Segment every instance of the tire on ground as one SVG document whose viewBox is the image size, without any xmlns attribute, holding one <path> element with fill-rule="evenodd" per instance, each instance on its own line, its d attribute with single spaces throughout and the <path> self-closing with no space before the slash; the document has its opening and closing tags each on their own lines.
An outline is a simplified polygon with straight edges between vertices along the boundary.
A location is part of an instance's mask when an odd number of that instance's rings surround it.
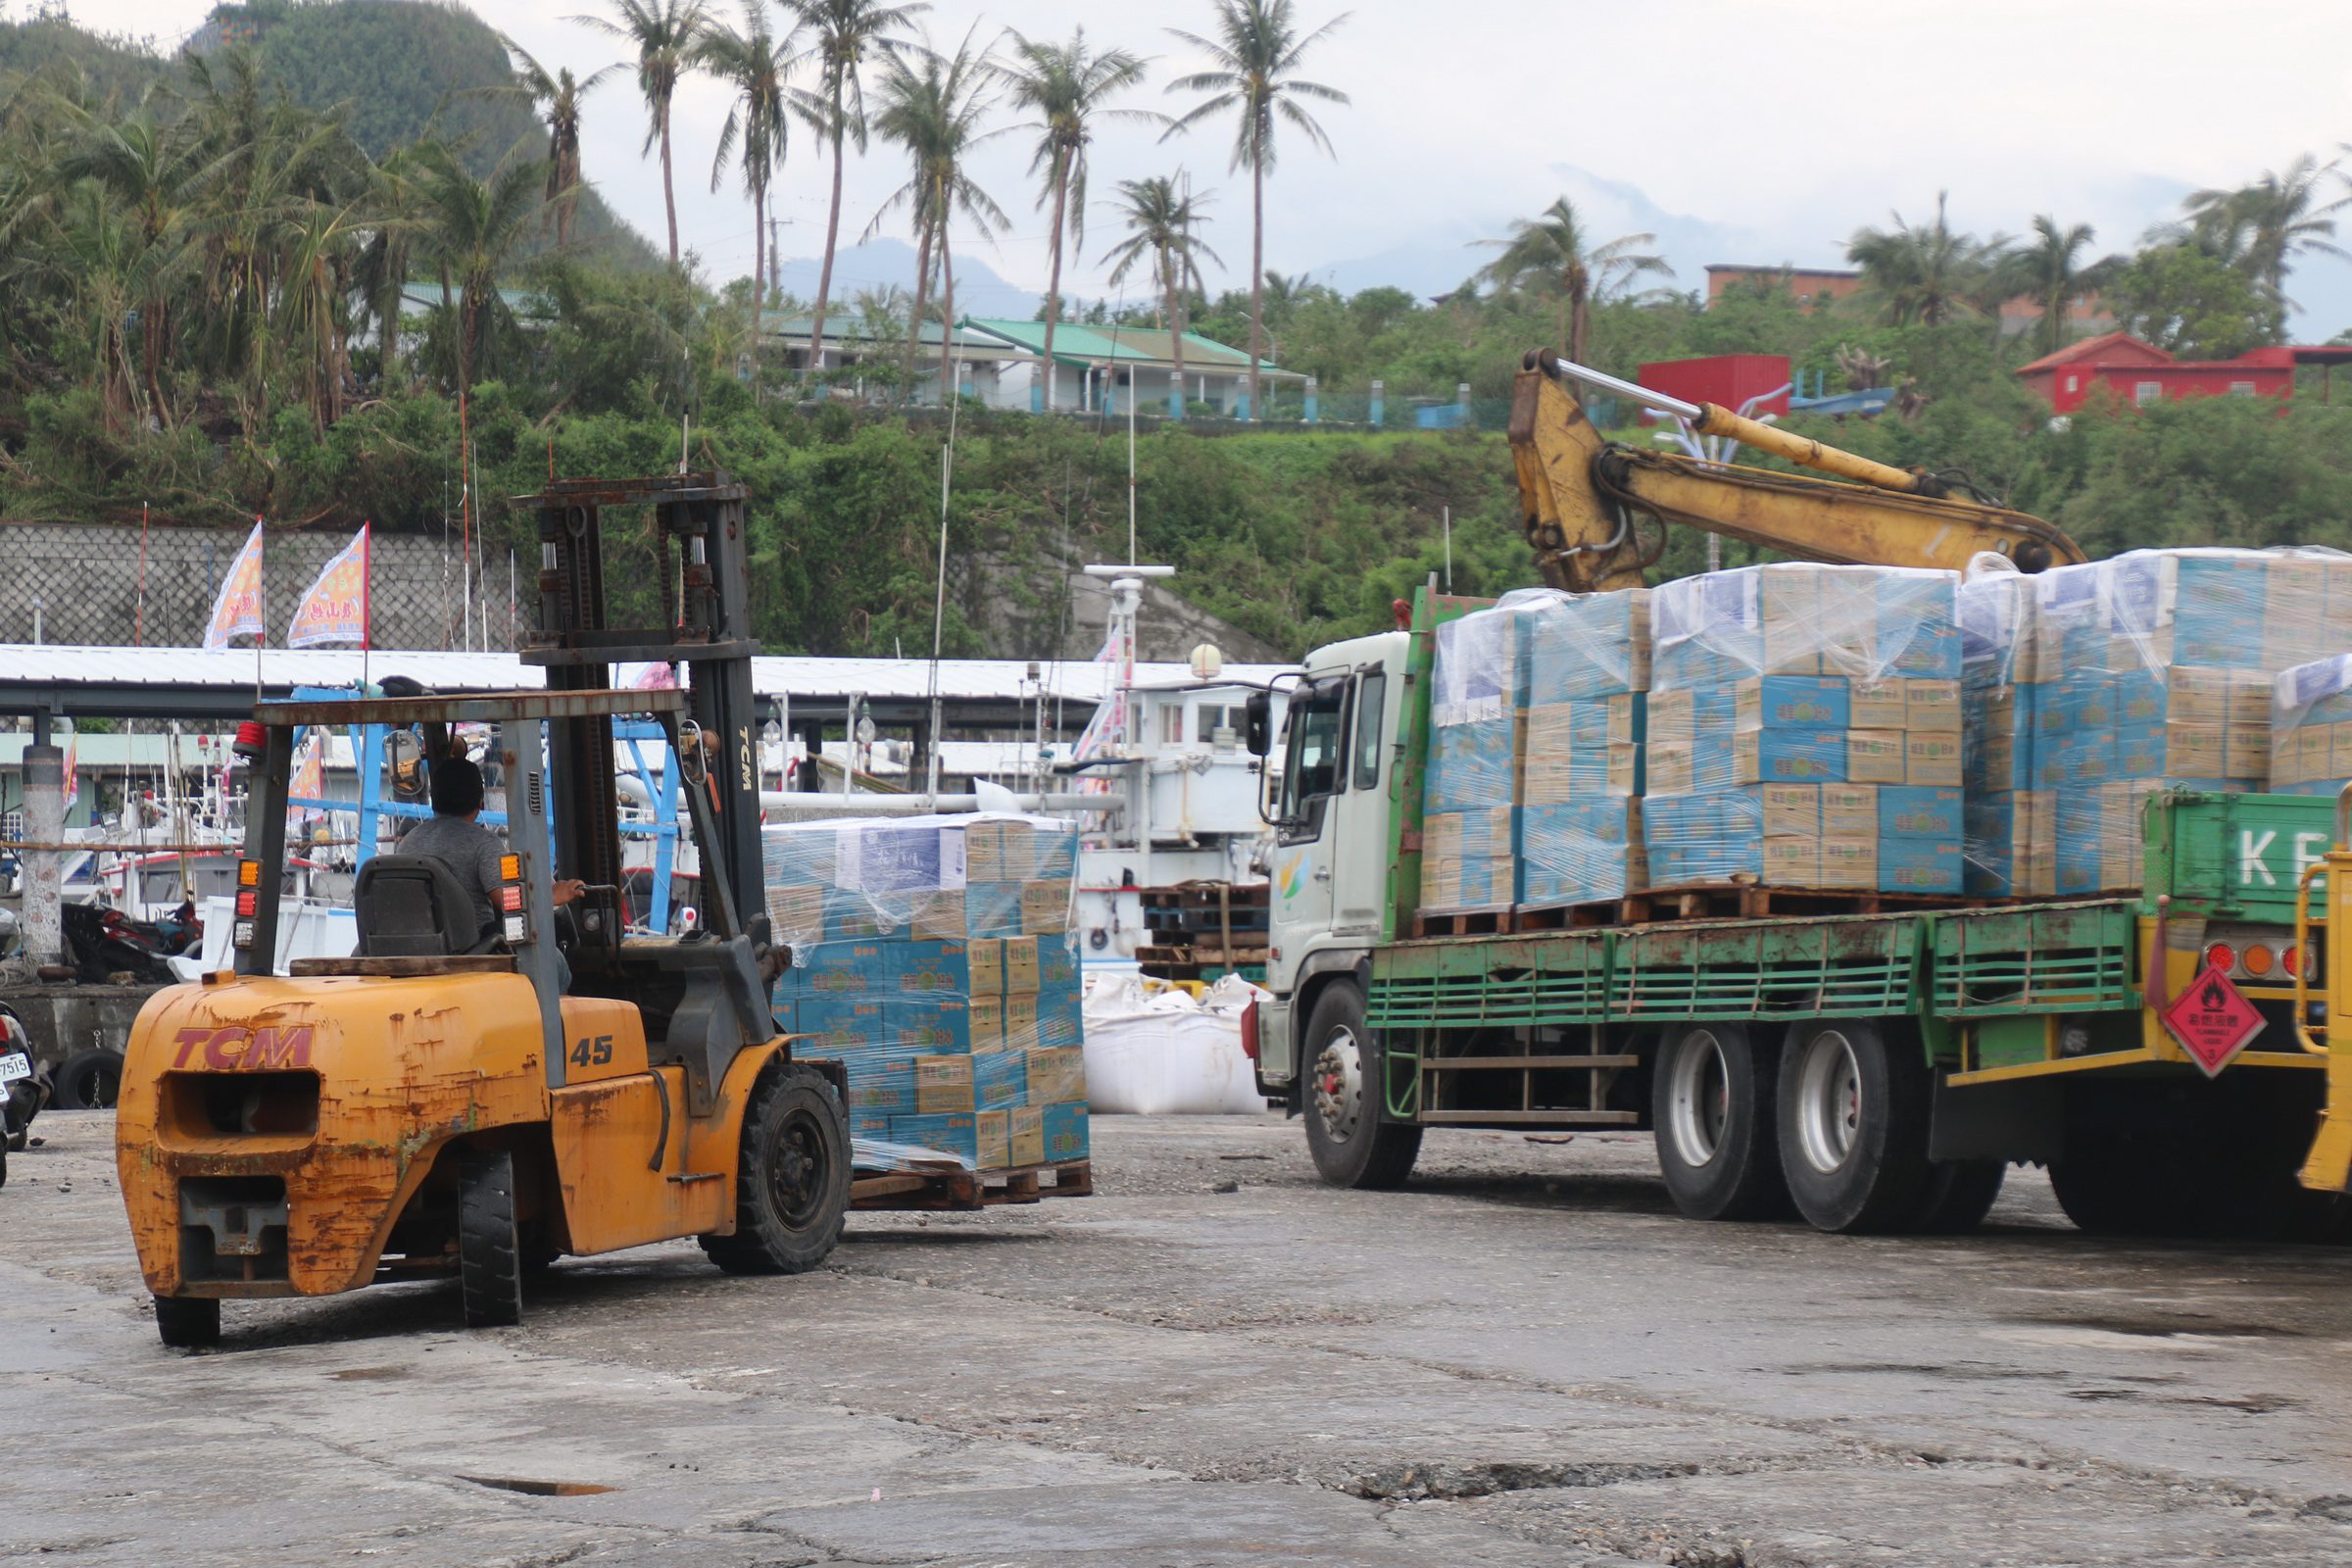
<svg viewBox="0 0 2352 1568">
<path fill-rule="evenodd" d="M 1926 1235 L 1956 1235 L 1970 1233 L 1981 1225 L 2001 1191 L 2008 1166 L 2003 1161 L 1971 1159 L 1933 1162 L 1922 1188 L 1915 1216 L 1907 1229 Z"/>
<path fill-rule="evenodd" d="M 154 1298 L 155 1317 L 161 1344 L 170 1348 L 202 1348 L 217 1345 L 220 1337 L 221 1307 L 218 1298 Z"/>
<path fill-rule="evenodd" d="M 461 1157 L 459 1184 L 459 1273 L 465 1321 L 469 1329 L 516 1325 L 521 1319 L 521 1267 L 512 1152 L 502 1151 L 469 1151 Z"/>
<path fill-rule="evenodd" d="M 1775 1107 L 1777 1062 L 1773 1052 L 1755 1043 L 1745 1025 L 1738 1023 L 1693 1023 L 1668 1034 L 1659 1051 L 1652 1072 L 1652 1112 L 1661 1176 L 1678 1209 L 1687 1217 L 1705 1220 L 1751 1220 L 1787 1210 L 1788 1192 L 1780 1161 Z"/>
<path fill-rule="evenodd" d="M 68 1058 L 57 1070 L 53 1079 L 55 1104 L 62 1109 L 100 1109 L 114 1106 L 120 1084 L 122 1059 L 120 1054 L 106 1048 L 93 1048 L 82 1051 Z"/>
<path fill-rule="evenodd" d="M 1792 1027 L 1779 1063 L 1778 1096 L 1781 1159 L 1791 1199 L 1804 1219 L 1825 1232 L 1856 1234 L 1896 1230 L 1914 1222 L 1929 1170 L 1927 1155 L 1931 1077 L 1917 1043 L 1898 1033 L 1891 1042 L 1880 1024 L 1860 1020 L 1810 1020 Z"/>
<path fill-rule="evenodd" d="M 1353 983 L 1341 981 L 1324 988 L 1310 1011 L 1299 1056 L 1304 1076 L 1302 1115 L 1311 1158 L 1325 1183 L 1347 1189 L 1387 1189 L 1401 1185 L 1409 1175 L 1421 1145 L 1422 1127 L 1382 1121 L 1380 1044 L 1364 1022 L 1364 997 Z"/>
<path fill-rule="evenodd" d="M 745 1113 L 738 1174 L 736 1227 L 731 1235 L 706 1234 L 698 1239 L 705 1252 L 719 1268 L 734 1274 L 803 1273 L 820 1265 L 836 1247 L 845 1224 L 851 1179 L 851 1153 L 845 1106 L 825 1078 L 806 1063 L 778 1062 L 762 1072 Z"/>
</svg>

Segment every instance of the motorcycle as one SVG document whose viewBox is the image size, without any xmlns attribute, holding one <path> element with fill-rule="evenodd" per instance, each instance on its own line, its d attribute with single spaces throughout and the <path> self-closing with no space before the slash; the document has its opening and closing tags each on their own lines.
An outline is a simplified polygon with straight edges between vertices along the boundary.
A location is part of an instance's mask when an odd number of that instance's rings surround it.
<svg viewBox="0 0 2352 1568">
<path fill-rule="evenodd" d="M 22 1151 L 28 1145 L 30 1124 L 46 1098 L 46 1086 L 33 1066 L 29 1037 L 20 1017 L 4 1004 L 0 1004 L 0 1185 L 6 1185 L 8 1152 Z"/>
</svg>

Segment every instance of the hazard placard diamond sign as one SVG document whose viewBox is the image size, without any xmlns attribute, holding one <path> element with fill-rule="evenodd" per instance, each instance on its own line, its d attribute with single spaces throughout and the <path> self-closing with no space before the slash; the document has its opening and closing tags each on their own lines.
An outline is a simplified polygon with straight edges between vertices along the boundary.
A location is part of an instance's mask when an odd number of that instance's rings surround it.
<svg viewBox="0 0 2352 1568">
<path fill-rule="evenodd" d="M 2263 1017 L 2220 969 L 2208 968 L 2167 1005 L 2161 1015 L 2163 1023 L 2209 1078 L 2215 1075 L 2265 1027 Z"/>
</svg>

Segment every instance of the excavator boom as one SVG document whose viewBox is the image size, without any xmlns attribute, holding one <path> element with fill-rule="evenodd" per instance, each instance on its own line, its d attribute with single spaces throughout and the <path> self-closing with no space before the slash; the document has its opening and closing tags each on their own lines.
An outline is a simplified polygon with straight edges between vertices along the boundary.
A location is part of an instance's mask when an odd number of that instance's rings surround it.
<svg viewBox="0 0 2352 1568">
<path fill-rule="evenodd" d="M 2032 515 L 1952 495 L 1935 476 L 1875 462 L 1706 404 L 1687 404 L 1537 352 L 1516 376 L 1509 435 L 1522 495 L 1525 530 L 1547 585 L 1580 593 L 1639 586 L 1656 549 L 1633 525 L 1642 513 L 1818 563 L 1962 568 L 1981 551 L 2003 555 L 2029 573 L 2087 559 L 2063 531 Z M 1563 381 L 1563 376 L 1598 385 L 1688 420 L 1697 434 L 1726 436 L 1836 478 L 1722 465 L 1605 441 Z"/>
</svg>

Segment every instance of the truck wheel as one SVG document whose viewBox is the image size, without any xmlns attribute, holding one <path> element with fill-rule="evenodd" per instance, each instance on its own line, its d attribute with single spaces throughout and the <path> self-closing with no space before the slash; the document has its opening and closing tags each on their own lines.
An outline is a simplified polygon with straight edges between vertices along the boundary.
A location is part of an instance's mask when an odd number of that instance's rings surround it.
<svg viewBox="0 0 2352 1568">
<path fill-rule="evenodd" d="M 221 1303 L 216 1298 L 154 1298 L 155 1318 L 161 1344 L 170 1348 L 201 1348 L 215 1346 L 220 1341 Z"/>
<path fill-rule="evenodd" d="M 1694 1024 L 1668 1038 L 1658 1055 L 1652 1077 L 1652 1111 L 1661 1175 L 1678 1209 L 1687 1217 L 1705 1220 L 1744 1220 L 1763 1217 L 1787 1206 L 1788 1189 L 1780 1164 L 1774 1107 L 1775 1066 L 1768 1052 L 1758 1052 L 1743 1024 Z"/>
<path fill-rule="evenodd" d="M 849 1200 L 851 1154 L 845 1108 L 824 1078 L 806 1064 L 784 1063 L 762 1075 L 745 1114 L 736 1190 L 738 1195 L 736 1228 L 731 1235 L 704 1235 L 697 1240 L 712 1262 L 730 1274 L 802 1273 L 817 1267 L 833 1250 L 843 1231 Z"/>
<path fill-rule="evenodd" d="M 1798 1025 L 1782 1054 L 1778 1084 L 1781 1160 L 1791 1197 L 1803 1217 L 1821 1231 L 1855 1234 L 1890 1230 L 1913 1220 L 1929 1169 L 1926 1154 L 1930 1086 L 1927 1066 L 1916 1051 L 1890 1046 L 1876 1025 L 1858 1021 L 1824 1021 Z"/>
<path fill-rule="evenodd" d="M 67 1059 L 55 1074 L 53 1081 L 55 1103 L 65 1109 L 93 1109 L 112 1108 L 117 1102 L 122 1060 L 118 1053 L 102 1048 L 92 1048 L 78 1053 Z"/>
<path fill-rule="evenodd" d="M 1381 1049 L 1364 1022 L 1363 997 L 1351 983 L 1336 983 L 1324 989 L 1311 1010 L 1300 1055 L 1306 1072 L 1305 1132 L 1312 1160 L 1325 1183 L 1348 1189 L 1390 1189 L 1403 1184 L 1415 1162 L 1423 1134 L 1420 1125 L 1386 1123 L 1381 1118 Z"/>
<path fill-rule="evenodd" d="M 1993 1160 L 1934 1161 L 1922 1189 L 1917 1211 L 1908 1229 L 1926 1235 L 1958 1235 L 1972 1232 L 1980 1226 L 2003 1188 L 2007 1163 Z"/>
<path fill-rule="evenodd" d="M 461 1297 L 466 1324 L 470 1328 L 514 1326 L 521 1319 L 521 1274 L 519 1238 L 515 1215 L 513 1156 L 508 1151 L 466 1153 L 460 1164 L 459 1250 Z"/>
</svg>

